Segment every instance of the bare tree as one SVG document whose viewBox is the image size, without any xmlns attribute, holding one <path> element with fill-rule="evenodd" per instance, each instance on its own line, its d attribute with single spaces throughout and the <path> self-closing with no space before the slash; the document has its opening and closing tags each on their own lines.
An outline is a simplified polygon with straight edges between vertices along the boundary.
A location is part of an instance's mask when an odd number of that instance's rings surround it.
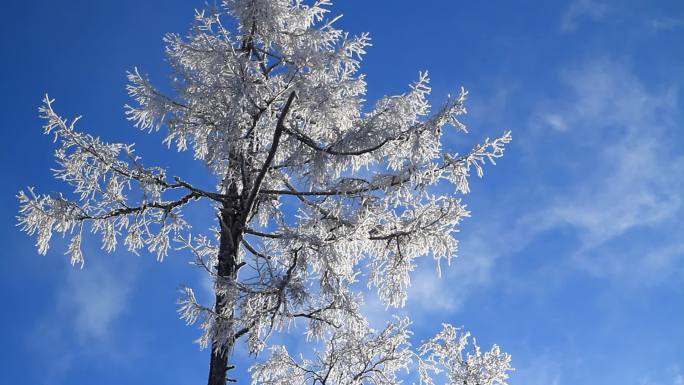
<svg viewBox="0 0 684 385">
<path fill-rule="evenodd" d="M 146 248 L 161 260 L 173 246 L 192 253 L 195 263 L 214 279 L 215 304 L 199 304 L 191 287 L 183 289 L 179 313 L 188 324 L 200 323 L 203 333 L 198 342 L 203 347 L 211 347 L 209 385 L 224 384 L 235 342 L 243 338 L 254 356 L 269 346 L 269 336 L 299 319 L 305 320 L 307 338 L 325 341 L 325 348 L 308 359 L 291 357 L 284 346 L 271 346 L 272 357 L 251 367 L 253 382 L 268 384 L 397 384 L 399 369 L 418 368 L 421 383 L 432 384 L 432 375 L 444 372 L 451 384 L 504 384 L 510 367 L 510 357 L 495 347 L 482 355 L 478 347 L 468 351 L 469 335 L 446 324 L 438 336 L 412 351 L 408 319 L 399 319 L 380 331 L 372 329 L 359 309 L 364 295 L 352 285 L 362 280 L 377 293 L 387 307 L 404 307 L 410 276 L 420 256 L 431 256 L 437 265 L 454 257 L 458 243 L 454 236 L 461 220 L 470 214 L 457 196 L 469 192 L 468 179 L 473 170 L 481 177 L 483 164 L 501 157 L 511 132 L 476 146 L 462 155 L 444 152 L 441 141 L 444 130 L 467 131 L 457 117 L 464 113 L 465 89 L 431 113 L 427 73 L 422 73 L 404 94 L 384 97 L 367 109 L 364 104 L 366 81 L 357 71 L 370 41 L 367 33 L 352 38 L 334 25 L 336 18 L 327 19 L 329 0 L 307 4 L 300 0 L 224 0 L 222 8 L 197 13 L 189 36 L 166 35 L 167 54 L 174 71 L 174 94 L 164 95 L 136 70 L 130 73 L 128 91 L 138 106 L 127 106 L 128 117 L 141 130 L 165 130 L 164 144 L 190 151 L 216 175 L 216 189 L 204 188 L 184 177 L 170 177 L 164 168 L 144 166 L 131 145 L 105 142 L 75 128 L 76 119 L 68 121 L 53 111 L 53 100 L 46 96 L 40 111 L 45 121 L 45 133 L 53 135 L 58 144 L 56 177 L 71 185 L 75 196 L 34 194 L 32 187 L 19 193 L 21 204 L 19 222 L 25 232 L 37 235 L 38 253 L 46 254 L 53 231 L 72 235 L 68 250 L 73 265 L 84 265 L 80 244 L 85 229 L 100 236 L 105 251 L 114 251 L 121 240 L 131 253 Z M 196 200 L 216 207 L 217 226 L 191 226 L 182 215 Z M 437 185 L 453 185 L 454 194 L 435 195 Z"/>
</svg>

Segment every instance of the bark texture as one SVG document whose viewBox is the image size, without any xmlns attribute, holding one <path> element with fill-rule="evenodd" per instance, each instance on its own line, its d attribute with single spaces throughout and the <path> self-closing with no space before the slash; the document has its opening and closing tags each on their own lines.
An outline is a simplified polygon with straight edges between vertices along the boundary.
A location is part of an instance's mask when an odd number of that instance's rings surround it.
<svg viewBox="0 0 684 385">
<path fill-rule="evenodd" d="M 225 202 L 219 214 L 221 232 L 220 238 L 217 273 L 223 280 L 235 281 L 237 276 L 238 264 L 237 260 L 239 243 L 242 237 L 242 216 L 237 202 Z M 214 341 L 212 345 L 208 385 L 225 385 L 227 380 L 227 370 L 229 370 L 228 359 L 232 352 L 234 341 L 230 340 L 227 344 L 221 345 Z M 225 293 L 216 292 L 215 301 L 215 311 L 219 314 L 223 313 L 226 306 L 230 306 L 232 300 L 226 297 Z M 236 192 L 236 188 L 232 186 L 228 189 L 229 194 L 234 196 Z M 232 319 L 232 310 L 230 313 Z"/>
<path fill-rule="evenodd" d="M 256 173 L 245 173 L 245 169 L 251 167 L 243 163 L 241 169 L 243 180 L 242 193 L 239 197 L 224 202 L 219 215 L 221 233 L 220 238 L 217 273 L 220 278 L 229 282 L 237 281 L 238 261 L 238 253 L 244 230 L 246 224 L 255 204 L 258 192 L 278 149 L 281 136 L 285 128 L 284 122 L 297 93 L 291 91 L 283 107 L 276 126 L 270 148 L 264 163 Z M 223 345 L 213 342 L 208 385 L 225 385 L 227 378 L 226 371 L 234 367 L 228 365 L 228 359 L 231 354 L 236 338 L 245 333 L 247 329 L 237 332 L 235 336 Z M 226 306 L 233 306 L 234 301 L 223 293 L 217 291 L 215 301 L 215 310 L 217 314 L 226 314 L 233 320 L 233 309 L 226 311 Z M 226 189 L 226 197 L 238 197 L 238 187 L 232 182 Z M 244 157 L 234 156 L 244 162 Z M 252 180 L 251 175 L 256 175 Z"/>
</svg>

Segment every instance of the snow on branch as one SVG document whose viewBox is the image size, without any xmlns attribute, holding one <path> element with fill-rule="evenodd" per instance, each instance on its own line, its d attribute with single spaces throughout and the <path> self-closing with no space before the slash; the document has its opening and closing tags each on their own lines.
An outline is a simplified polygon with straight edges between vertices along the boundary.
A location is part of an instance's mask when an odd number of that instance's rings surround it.
<svg viewBox="0 0 684 385">
<path fill-rule="evenodd" d="M 205 190 L 178 177 L 170 178 L 164 168 L 143 166 L 132 144 L 110 143 L 74 129 L 78 118 L 68 122 L 54 111 L 47 95 L 40 110 L 46 132 L 57 142 L 55 177 L 71 186 L 73 194 L 37 194 L 32 187 L 20 192 L 19 226 L 35 238 L 39 254 L 47 253 L 54 232 L 72 236 L 66 248 L 73 264 L 83 265 L 82 238 L 88 231 L 101 238 L 103 251 L 112 252 L 122 243 L 132 253 L 145 248 L 161 259 L 172 250 L 190 255 L 193 264 L 203 269 L 213 282 L 215 304 L 202 305 L 192 289 L 183 289 L 178 315 L 188 324 L 199 324 L 202 334 L 198 341 L 202 347 L 213 346 L 212 362 L 224 361 L 238 339 L 245 339 L 249 353 L 257 355 L 269 346 L 269 337 L 305 322 L 304 335 L 326 347 L 307 358 L 292 358 L 285 347 L 273 347 L 271 359 L 252 368 L 253 382 L 267 384 L 344 383 L 398 384 L 400 370 L 411 370 L 417 361 L 423 383 L 432 385 L 431 375 L 445 373 L 452 384 L 504 385 L 511 358 L 494 347 L 490 352 L 466 351 L 467 334 L 449 326 L 415 353 L 410 348 L 409 320 L 401 319 L 380 331 L 371 330 L 361 310 L 365 284 L 389 308 L 404 307 L 413 272 L 422 259 L 432 259 L 438 273 L 456 257 L 460 222 L 471 215 L 461 199 L 470 192 L 469 178 L 483 175 L 485 164 L 495 164 L 513 137 L 509 131 L 453 154 L 443 146 L 447 136 L 468 133 L 463 120 L 468 92 L 462 88 L 435 109 L 430 102 L 431 87 L 428 72 L 423 72 L 402 92 L 367 104 L 367 83 L 360 66 L 371 42 L 368 34 L 351 35 L 338 28 L 329 0 L 223 0 L 221 6 L 198 12 L 188 35 L 168 34 L 165 38 L 167 59 L 173 70 L 172 94 L 165 94 L 136 68 L 128 73 L 128 92 L 135 104 L 126 106 L 126 115 L 136 128 L 162 132 L 164 144 L 191 153 L 213 173 L 215 188 Z M 211 204 L 218 221 L 192 235 L 184 215 L 194 201 Z"/>
<path fill-rule="evenodd" d="M 252 384 L 286 385 L 319 384 L 353 384 L 396 385 L 404 383 L 400 371 L 410 372 L 416 368 L 420 384 L 431 385 L 445 379 L 447 385 L 505 385 L 509 373 L 513 370 L 510 365 L 510 355 L 502 352 L 495 344 L 490 351 L 483 353 L 469 333 L 445 323 L 441 332 L 423 344 L 415 352 L 410 342 L 413 333 L 409 330 L 410 322 L 407 318 L 399 318 L 379 332 L 365 326 L 358 329 L 341 329 L 332 334 L 321 351 L 315 350 L 312 356 L 293 357 L 285 346 L 277 345 L 271 348 L 271 356 L 264 362 L 252 366 Z M 467 348 L 472 343 L 472 349 Z"/>
<path fill-rule="evenodd" d="M 511 356 L 502 352 L 498 346 L 494 345 L 491 350 L 483 353 L 475 340 L 471 336 L 469 332 L 463 331 L 451 325 L 444 324 L 441 332 L 419 347 L 419 362 L 420 384 L 434 385 L 433 375 L 444 373 L 450 385 L 472 384 L 483 385 L 505 385 L 512 369 L 510 364 Z M 467 348 L 472 343 L 472 349 Z"/>
<path fill-rule="evenodd" d="M 279 385 L 324 384 L 360 384 L 397 385 L 402 382 L 398 375 L 400 371 L 408 371 L 413 358 L 409 340 L 412 334 L 408 329 L 410 322 L 406 317 L 377 332 L 367 327 L 358 329 L 343 329 L 334 333 L 326 343 L 324 351 L 316 351 L 313 358 L 292 358 L 285 346 L 274 346 L 271 350 L 271 356 L 266 362 L 254 365 L 250 370 L 252 374 L 252 384 Z"/>
<path fill-rule="evenodd" d="M 53 170 L 55 177 L 71 185 L 78 199 L 73 201 L 61 194 L 36 194 L 33 188 L 20 192 L 18 196 L 21 206 L 18 218 L 20 227 L 30 235 L 37 235 L 37 247 L 40 255 L 47 252 L 53 232 L 72 235 L 67 252 L 71 255 L 71 263 L 83 265 L 84 261 L 81 246 L 84 227 L 88 223 L 91 232 L 101 236 L 102 248 L 109 253 L 115 250 L 121 236 L 129 251 L 135 252 L 146 246 L 161 259 L 169 252 L 170 237 L 189 226 L 179 210 L 190 201 L 204 197 L 218 200 L 221 195 L 200 190 L 178 179 L 173 183 L 167 182 L 165 169 L 157 167 L 147 168 L 141 165 L 140 158 L 135 154 L 133 146 L 119 143 L 106 143 L 95 137 L 75 130 L 76 118 L 70 122 L 56 114 L 52 107 L 53 100 L 46 96 L 40 110 L 41 116 L 46 122 L 44 126 L 45 134 L 52 135 L 59 146 L 54 155 L 59 167 Z M 185 195 L 170 199 L 164 199 L 161 194 L 173 190 L 186 191 Z M 139 198 L 131 198 L 130 193 L 135 193 Z"/>
</svg>

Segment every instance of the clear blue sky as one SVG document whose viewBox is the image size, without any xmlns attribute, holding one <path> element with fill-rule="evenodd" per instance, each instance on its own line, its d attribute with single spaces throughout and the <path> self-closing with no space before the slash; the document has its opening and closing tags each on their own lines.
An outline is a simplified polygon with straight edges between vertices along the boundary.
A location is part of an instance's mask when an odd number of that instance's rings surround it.
<svg viewBox="0 0 684 385">
<path fill-rule="evenodd" d="M 583 0 L 557 1 L 337 1 L 334 11 L 345 15 L 339 24 L 353 33 L 370 32 L 374 43 L 365 62 L 370 101 L 384 94 L 402 92 L 423 68 L 431 71 L 435 103 L 462 85 L 471 90 L 467 122 L 472 142 L 512 128 L 515 139 L 504 159 L 473 186 L 473 193 L 466 198 L 473 215 L 463 226 L 460 256 L 441 280 L 433 278 L 434 267 L 427 259 L 417 274 L 407 310 L 414 315 L 419 339 L 434 331 L 442 321 L 470 328 L 484 347 L 496 342 L 513 355 L 513 385 L 684 385 L 684 115 L 684 1 Z M 207 376 L 207 355 L 190 342 L 200 334 L 176 318 L 177 286 L 199 280 L 182 254 L 158 264 L 152 255 L 101 254 L 95 241 L 87 245 L 89 259 L 84 270 L 72 269 L 58 240 L 45 257 L 37 256 L 32 240 L 15 229 L 16 191 L 32 184 L 47 192 L 65 189 L 51 178 L 53 143 L 42 134 L 36 110 L 45 91 L 57 100 L 57 109 L 66 116 L 85 115 L 81 127 L 110 141 L 134 141 L 150 164 L 168 165 L 172 173 L 206 178 L 206 172 L 188 156 L 165 151 L 158 136 L 139 132 L 124 120 L 125 71 L 137 66 L 163 85 L 168 75 L 161 38 L 165 32 L 185 32 L 200 1 L 99 1 L 37 0 L 29 2 L 3 2 L 0 70 L 2 81 L 0 162 L 2 169 L 0 252 L 0 384 L 202 384 Z M 446 137 L 453 149 L 466 143 L 461 137 Z"/>
</svg>

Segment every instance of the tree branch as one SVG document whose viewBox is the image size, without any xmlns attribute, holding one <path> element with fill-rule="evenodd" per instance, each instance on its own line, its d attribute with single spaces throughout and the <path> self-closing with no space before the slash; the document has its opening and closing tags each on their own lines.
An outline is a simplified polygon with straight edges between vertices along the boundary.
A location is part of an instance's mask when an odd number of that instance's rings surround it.
<svg viewBox="0 0 684 385">
<path fill-rule="evenodd" d="M 331 155 L 346 156 L 357 156 L 372 152 L 380 148 L 390 141 L 394 139 L 390 137 L 386 138 L 376 145 L 359 150 L 351 151 L 341 151 L 333 149 L 333 144 L 325 147 L 320 146 L 311 138 L 299 132 L 292 129 L 286 129 L 285 132 L 294 137 L 307 146 L 317 151 L 324 152 Z"/>
<path fill-rule="evenodd" d="M 247 218 L 252 209 L 255 200 L 268 169 L 274 158 L 279 145 L 281 135 L 285 128 L 284 123 L 287 114 L 296 95 L 296 91 L 292 91 L 287 100 L 279 117 L 274 134 L 270 150 L 264 163 L 255 180 L 244 206 L 243 217 Z"/>
<path fill-rule="evenodd" d="M 285 235 L 281 234 L 266 233 L 255 230 L 248 227 L 243 228 L 244 233 L 256 236 L 265 238 L 278 239 L 282 239 L 287 238 Z"/>
<path fill-rule="evenodd" d="M 184 196 L 178 200 L 166 203 L 154 202 L 146 203 L 136 207 L 128 207 L 114 210 L 99 216 L 83 215 L 75 219 L 78 220 L 100 220 L 130 214 L 143 212 L 151 208 L 163 209 L 165 212 L 169 212 L 175 208 L 184 205 L 193 199 L 197 199 L 201 196 L 194 192 L 193 192 Z"/>
</svg>

